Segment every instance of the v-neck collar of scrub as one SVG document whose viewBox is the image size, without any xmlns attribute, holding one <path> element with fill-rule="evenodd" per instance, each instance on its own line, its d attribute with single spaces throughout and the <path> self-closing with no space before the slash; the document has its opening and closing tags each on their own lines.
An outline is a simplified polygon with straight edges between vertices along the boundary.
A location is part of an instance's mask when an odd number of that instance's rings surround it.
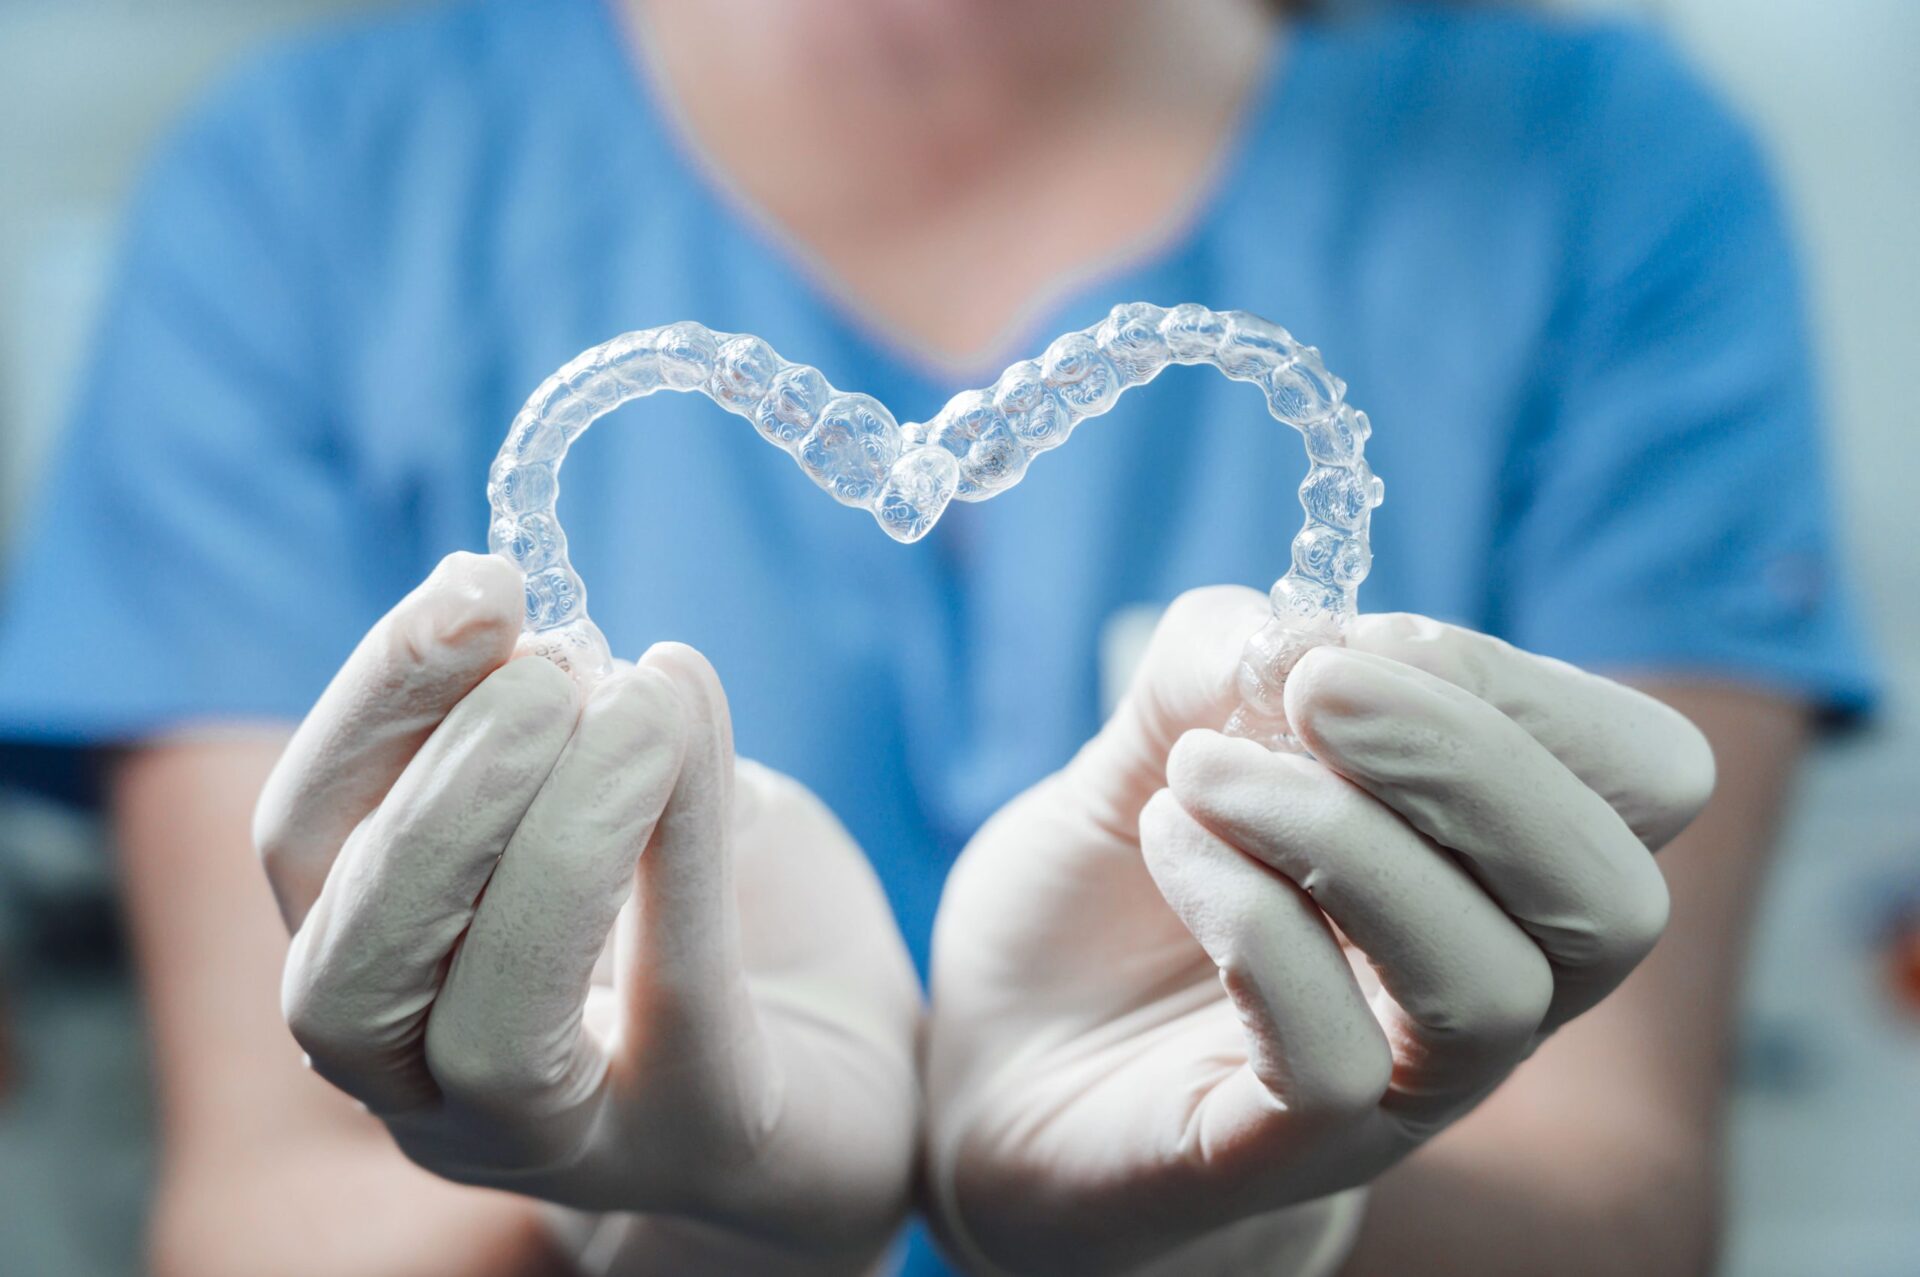
<svg viewBox="0 0 1920 1277">
<path fill-rule="evenodd" d="M 1062 275 L 1028 301 L 1008 328 L 1013 340 L 981 361 L 957 361 L 898 337 L 802 243 L 740 192 L 705 157 L 679 120 L 677 108 L 637 47 L 626 18 L 614 10 L 619 0 L 585 0 L 598 29 L 591 37 L 604 51 L 620 105 L 638 119 L 716 225 L 786 279 L 825 320 L 909 384 L 943 387 L 989 384 L 1010 362 L 1036 356 L 1045 342 L 1075 324 L 1068 319 L 1115 301 L 1134 300 L 1137 284 L 1174 269 L 1204 250 L 1210 232 L 1248 193 L 1249 177 L 1282 123 L 1303 99 L 1303 71 L 1318 50 L 1313 23 L 1290 18 L 1274 35 L 1265 62 L 1192 197 L 1134 245 Z M 1187 298 L 1155 298 L 1168 304 Z"/>
</svg>

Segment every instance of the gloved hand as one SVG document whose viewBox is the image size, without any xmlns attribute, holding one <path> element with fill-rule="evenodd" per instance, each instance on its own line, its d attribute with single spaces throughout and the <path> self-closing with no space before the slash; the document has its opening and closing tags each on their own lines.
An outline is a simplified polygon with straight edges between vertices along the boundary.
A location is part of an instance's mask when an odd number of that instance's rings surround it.
<svg viewBox="0 0 1920 1277">
<path fill-rule="evenodd" d="M 663 644 L 606 678 L 581 704 L 567 676 L 541 658 L 511 659 L 522 609 L 519 574 L 498 558 L 457 553 L 370 631 L 298 730 L 262 794 L 254 834 L 293 939 L 283 985 L 284 1013 L 315 1070 L 373 1111 L 412 1160 L 452 1180 L 513 1190 L 584 1210 L 674 1217 L 846 1271 L 872 1256 L 904 1214 L 917 1129 L 917 983 L 880 888 L 859 850 L 824 807 L 795 781 L 733 757 L 729 712 L 716 674 L 693 649 Z"/>
<path fill-rule="evenodd" d="M 1667 893 L 1652 855 L 1705 804 L 1714 774 L 1705 738 L 1675 711 L 1629 688 L 1467 631 L 1408 615 L 1361 616 L 1346 648 L 1311 651 L 1288 678 L 1285 709 L 1314 758 L 1278 754 L 1215 732 L 1232 707 L 1236 653 L 1267 610 L 1259 593 L 1223 587 L 1183 596 L 1160 625 L 1122 707 L 1068 766 L 1010 804 L 974 838 L 951 875 L 936 923 L 929 1053 L 930 1180 L 938 1228 L 979 1273 L 1328 1273 L 1341 1263 L 1359 1222 L 1353 1193 L 1485 1097 L 1547 1035 L 1606 996 L 1651 948 L 1666 923 Z"/>
</svg>

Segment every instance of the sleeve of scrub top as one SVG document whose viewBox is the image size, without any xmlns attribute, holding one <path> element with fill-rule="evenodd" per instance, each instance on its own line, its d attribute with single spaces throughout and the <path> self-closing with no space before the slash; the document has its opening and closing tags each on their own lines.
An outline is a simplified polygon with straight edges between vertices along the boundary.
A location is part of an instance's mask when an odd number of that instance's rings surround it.
<svg viewBox="0 0 1920 1277">
<path fill-rule="evenodd" d="M 367 578 L 382 557 L 366 511 L 356 504 L 345 452 L 331 427 L 322 270 L 310 226 L 315 193 L 302 164 L 309 154 L 279 118 L 270 64 L 230 87 L 165 149 L 138 196 L 70 422 L 25 528 L 7 583 L 0 633 L 0 741 L 7 741 L 6 771 L 31 770 L 32 747 L 123 742 L 206 721 L 298 717 L 377 613 L 381 602 Z"/>
<path fill-rule="evenodd" d="M 1709 676 L 1770 688 L 1839 712 L 1859 712 L 1872 701 L 1872 678 L 1846 587 L 1820 448 L 1820 415 L 1790 236 L 1751 139 L 1660 45 L 1643 36 L 1623 35 L 1605 45 L 1568 190 L 1574 211 L 1567 288 L 1543 364 L 1541 414 L 1510 478 L 1511 511 L 1495 571 L 1500 629 L 1517 644 L 1610 672 Z"/>
</svg>

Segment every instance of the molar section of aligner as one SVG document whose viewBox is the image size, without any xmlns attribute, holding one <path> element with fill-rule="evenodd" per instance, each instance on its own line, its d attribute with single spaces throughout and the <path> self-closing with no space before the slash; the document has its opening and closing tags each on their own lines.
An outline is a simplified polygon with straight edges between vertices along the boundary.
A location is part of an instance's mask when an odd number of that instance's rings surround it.
<svg viewBox="0 0 1920 1277">
<path fill-rule="evenodd" d="M 583 686 L 589 686 L 611 670 L 611 653 L 604 636 L 587 615 L 585 585 L 563 557 L 551 565 L 524 575 L 524 633 L 516 652 L 535 654 L 552 661 Z"/>
<path fill-rule="evenodd" d="M 776 375 L 789 366 L 763 339 L 749 335 L 719 336 L 711 373 L 705 388 L 709 396 L 723 407 L 752 421 L 771 388 Z"/>
<path fill-rule="evenodd" d="M 1371 552 L 1364 530 L 1339 528 L 1317 520 L 1310 520 L 1292 542 L 1293 573 L 1302 580 L 1334 591 L 1337 601 L 1332 606 L 1337 610 L 1351 597 L 1370 570 Z"/>
<path fill-rule="evenodd" d="M 1064 442 L 1070 432 L 1073 414 L 1051 390 L 1038 360 L 1024 360 L 1007 367 L 991 390 L 992 404 L 999 410 L 1012 434 L 1031 455 L 1053 448 Z"/>
<path fill-rule="evenodd" d="M 954 496 L 965 501 L 981 501 L 1014 485 L 1024 476 L 1031 452 L 1015 432 L 1011 422 L 990 391 L 970 390 L 955 396 L 924 429 L 926 444 L 947 451 L 955 459 L 958 479 Z"/>
<path fill-rule="evenodd" d="M 497 516 L 489 527 L 489 547 L 492 553 L 507 559 L 526 577 L 565 560 L 567 543 L 563 529 L 554 514 L 542 511 L 516 515 L 509 514 Z"/>
<path fill-rule="evenodd" d="M 525 619 L 528 630 L 544 630 L 578 619 L 584 607 L 584 588 L 566 559 L 566 542 L 554 511 L 558 496 L 557 459 L 522 463 L 505 452 L 495 460 L 489 476 L 488 497 L 494 516 L 489 528 L 489 549 L 511 561 L 523 574 L 525 589 Z"/>
<path fill-rule="evenodd" d="M 1115 369 L 1126 386 L 1140 385 L 1152 380 L 1173 359 L 1169 343 L 1161 328 L 1169 313 L 1165 309 L 1145 303 L 1123 303 L 1114 307 L 1106 318 L 1094 331 L 1095 342 L 1100 352 Z"/>
<path fill-rule="evenodd" d="M 812 428 L 833 392 L 831 387 L 817 370 L 808 365 L 790 364 L 779 368 L 769 380 L 768 389 L 749 418 L 764 438 L 791 453 Z"/>
<path fill-rule="evenodd" d="M 837 393 L 829 396 L 795 450 L 795 458 L 814 481 L 842 504 L 868 507 L 885 485 L 902 451 L 901 429 L 891 413 L 880 402 L 867 394 Z"/>
<path fill-rule="evenodd" d="M 1291 568 L 1269 588 L 1270 621 L 1298 637 L 1303 646 L 1285 648 L 1295 654 L 1325 642 L 1336 642 L 1343 638 L 1351 601 L 1351 592 L 1308 577 Z"/>
<path fill-rule="evenodd" d="M 703 325 L 690 321 L 682 321 L 657 330 L 654 346 L 663 383 L 668 388 L 679 390 L 703 389 L 712 374 L 717 351 L 715 335 Z"/>
<path fill-rule="evenodd" d="M 1364 458 L 1356 458 L 1350 465 L 1313 464 L 1300 486 L 1298 495 L 1310 519 L 1364 537 L 1371 510 L 1381 503 L 1384 485 L 1371 471 Z"/>
<path fill-rule="evenodd" d="M 1122 373 L 1106 358 L 1092 332 L 1081 331 L 1064 335 L 1049 345 L 1040 362 L 1043 380 L 1069 413 L 1069 428 L 1078 421 L 1101 415 L 1111 408 L 1124 387 Z"/>
<path fill-rule="evenodd" d="M 1271 598 L 1276 616 L 1309 628 L 1321 613 L 1343 618 L 1352 612 L 1358 587 L 1370 571 L 1372 558 L 1369 541 L 1370 513 L 1381 502 L 1384 487 L 1359 455 L 1348 466 L 1314 463 L 1300 487 L 1300 498 L 1309 518 L 1292 544 L 1292 567 L 1275 586 Z"/>
<path fill-rule="evenodd" d="M 560 562 L 524 577 L 527 629 L 542 631 L 568 624 L 582 618 L 585 606 L 585 585 L 567 562 Z"/>
</svg>

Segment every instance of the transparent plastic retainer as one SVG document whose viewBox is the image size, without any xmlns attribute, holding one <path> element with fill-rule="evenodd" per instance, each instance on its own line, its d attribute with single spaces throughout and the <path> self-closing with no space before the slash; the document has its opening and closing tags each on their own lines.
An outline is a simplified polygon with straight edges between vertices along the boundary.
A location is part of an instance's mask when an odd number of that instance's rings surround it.
<svg viewBox="0 0 1920 1277">
<path fill-rule="evenodd" d="M 982 501 L 1019 483 L 1034 456 L 1063 444 L 1078 423 L 1109 411 L 1124 391 L 1149 382 L 1171 364 L 1206 365 L 1263 390 L 1271 416 L 1303 435 L 1310 467 L 1298 490 L 1307 521 L 1292 543 L 1292 563 L 1270 589 L 1271 617 L 1246 641 L 1236 675 L 1240 702 L 1225 729 L 1277 749 L 1297 750 L 1281 702 L 1285 677 L 1305 650 L 1342 640 L 1370 562 L 1369 523 L 1384 490 L 1362 455 L 1371 429 L 1366 415 L 1344 402 L 1345 385 L 1283 328 L 1246 312 L 1132 303 L 1116 306 L 1100 324 L 1056 338 L 1039 358 L 1012 364 L 990 388 L 959 393 L 929 422 L 900 425 L 886 407 L 868 395 L 837 391 L 815 368 L 785 360 L 757 336 L 716 332 L 691 321 L 628 333 L 585 351 L 542 383 L 516 417 L 489 474 L 490 548 L 524 572 L 526 646 L 588 685 L 612 668 L 608 644 L 586 612 L 586 589 L 568 559 L 567 540 L 556 513 L 560 468 L 572 443 L 598 418 L 627 402 L 663 389 L 699 392 L 748 421 L 839 502 L 869 511 L 888 535 L 907 544 L 927 535 L 952 500 Z"/>
</svg>

